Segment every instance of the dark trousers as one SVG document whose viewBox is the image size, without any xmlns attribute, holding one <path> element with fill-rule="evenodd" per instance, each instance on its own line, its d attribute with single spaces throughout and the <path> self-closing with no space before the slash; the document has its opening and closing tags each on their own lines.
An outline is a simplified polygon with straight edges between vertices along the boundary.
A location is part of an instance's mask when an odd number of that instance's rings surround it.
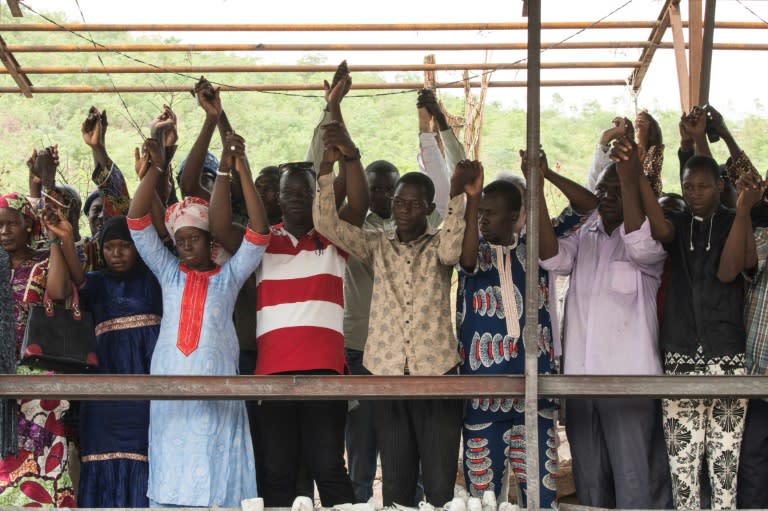
<svg viewBox="0 0 768 511">
<path fill-rule="evenodd" d="M 357 502 L 367 502 L 373 495 L 373 483 L 376 476 L 378 452 L 374 418 L 374 402 L 369 400 L 361 400 L 356 408 L 349 412 L 346 423 L 346 446 L 350 477 Z M 352 375 L 368 375 L 372 374 L 362 365 L 363 352 L 357 350 L 345 349 L 348 366 Z"/>
<path fill-rule="evenodd" d="M 737 508 L 742 509 L 768 508 L 768 402 L 761 399 L 751 399 L 748 405 L 744 432 L 742 442 L 737 483 Z"/>
<path fill-rule="evenodd" d="M 261 434 L 259 430 L 260 422 L 258 418 L 260 407 L 257 401 L 246 401 L 246 408 L 249 421 L 252 442 L 256 468 L 257 489 L 260 493 L 264 483 L 263 477 L 265 473 L 265 459 L 262 449 L 263 442 L 259 441 Z M 296 490 L 297 494 L 314 498 L 314 484 L 305 463 L 301 463 L 300 466 Z M 249 375 L 253 375 L 256 364 L 256 351 L 241 349 L 239 361 L 239 374 L 244 376 Z"/>
<path fill-rule="evenodd" d="M 347 401 L 264 401 L 259 408 L 258 417 L 261 449 L 264 459 L 259 495 L 264 498 L 265 507 L 291 507 L 297 494 L 297 482 L 300 476 L 300 465 L 305 464 L 317 487 L 323 508 L 354 501 L 354 495 L 344 462 L 344 436 Z"/>
<path fill-rule="evenodd" d="M 566 411 L 566 431 L 571 450 L 574 480 L 579 504 L 592 507 L 631 509 L 660 509 L 671 508 L 672 502 L 670 472 L 661 422 L 660 401 L 648 399 L 568 399 Z"/>
<path fill-rule="evenodd" d="M 419 462 L 421 462 L 424 492 L 427 501 L 437 508 L 452 500 L 457 471 L 459 443 L 462 426 L 463 400 L 426 399 L 422 400 L 388 400 L 375 402 L 375 412 L 382 471 L 383 506 L 391 506 L 395 503 L 407 506 L 416 506 L 415 495 L 419 473 Z"/>
</svg>

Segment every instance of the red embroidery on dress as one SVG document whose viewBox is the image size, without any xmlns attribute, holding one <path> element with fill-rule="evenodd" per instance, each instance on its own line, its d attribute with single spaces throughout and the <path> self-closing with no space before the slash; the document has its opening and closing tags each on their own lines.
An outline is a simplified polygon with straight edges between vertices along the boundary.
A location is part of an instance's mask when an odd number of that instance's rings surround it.
<svg viewBox="0 0 768 511">
<path fill-rule="evenodd" d="M 201 333 L 204 309 L 207 293 L 209 278 L 220 271 L 220 266 L 208 272 L 199 272 L 191 270 L 182 265 L 181 269 L 187 275 L 182 296 L 177 341 L 177 348 L 187 357 L 198 348 Z"/>
</svg>

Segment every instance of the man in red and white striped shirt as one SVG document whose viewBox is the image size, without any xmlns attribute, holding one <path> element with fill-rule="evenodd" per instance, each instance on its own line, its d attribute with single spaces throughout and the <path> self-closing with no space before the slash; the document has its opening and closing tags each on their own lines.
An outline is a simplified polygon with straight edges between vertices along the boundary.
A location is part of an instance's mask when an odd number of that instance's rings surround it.
<svg viewBox="0 0 768 511">
<path fill-rule="evenodd" d="M 309 161 L 281 166 L 279 201 L 283 212 L 283 223 L 273 227 L 271 240 L 256 276 L 257 342 L 257 361 L 255 374 L 345 374 L 343 324 L 343 279 L 348 255 L 314 230 L 312 218 L 312 202 L 315 191 L 315 174 Z M 355 500 L 343 457 L 347 402 L 340 401 L 264 401 L 258 415 L 265 462 L 259 491 L 268 507 L 289 507 L 295 498 L 299 464 L 305 463 L 318 488 L 322 505 L 326 507 Z M 348 213 L 361 222 L 368 207 L 367 190 L 361 164 L 358 158 L 347 161 L 348 169 L 347 188 L 356 190 L 349 194 Z"/>
</svg>

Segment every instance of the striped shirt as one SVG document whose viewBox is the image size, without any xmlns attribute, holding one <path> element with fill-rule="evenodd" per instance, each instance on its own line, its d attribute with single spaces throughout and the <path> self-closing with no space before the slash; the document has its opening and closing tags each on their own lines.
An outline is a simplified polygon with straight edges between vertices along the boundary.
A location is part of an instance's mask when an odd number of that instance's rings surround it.
<svg viewBox="0 0 768 511">
<path fill-rule="evenodd" d="M 746 340 L 746 363 L 749 374 L 760 375 L 768 375 L 768 273 L 766 266 L 768 262 L 768 227 L 756 227 L 754 233 L 758 257 L 758 264 L 756 274 L 747 280 L 747 286 L 745 299 L 744 320 L 747 333 Z"/>
<path fill-rule="evenodd" d="M 328 369 L 343 375 L 345 365 L 343 327 L 343 281 L 347 255 L 314 230 L 297 239 L 279 225 L 272 228 L 271 239 L 256 276 L 257 349 L 258 353 L 255 374 L 270 374 L 321 369 Z"/>
</svg>

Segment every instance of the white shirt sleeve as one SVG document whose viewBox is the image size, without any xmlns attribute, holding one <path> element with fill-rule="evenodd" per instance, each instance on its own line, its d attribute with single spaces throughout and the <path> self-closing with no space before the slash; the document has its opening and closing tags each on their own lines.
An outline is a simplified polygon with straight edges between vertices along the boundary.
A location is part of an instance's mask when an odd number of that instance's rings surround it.
<svg viewBox="0 0 768 511">
<path fill-rule="evenodd" d="M 592 161 L 587 178 L 585 187 L 593 193 L 595 190 L 598 179 L 601 173 L 607 165 L 611 163 L 608 150 L 606 150 L 606 146 L 600 144 L 596 144 Z"/>
<path fill-rule="evenodd" d="M 435 195 L 434 202 L 436 205 L 436 210 L 442 218 L 446 218 L 446 211 L 450 196 L 450 175 L 446 161 L 438 145 L 435 133 L 422 133 L 419 135 L 420 149 L 419 154 L 417 159 L 420 167 L 423 172 L 430 177 L 435 187 Z"/>
<path fill-rule="evenodd" d="M 457 163 L 462 160 L 466 159 L 465 151 L 463 144 L 459 141 L 454 132 L 450 127 L 449 129 L 440 131 L 440 135 L 445 151 L 445 158 L 447 165 L 449 176 L 452 175 Z"/>
<path fill-rule="evenodd" d="M 306 154 L 305 161 L 309 161 L 313 162 L 313 167 L 316 172 L 319 171 L 319 167 L 323 157 L 324 149 L 322 141 L 322 131 L 321 126 L 331 121 L 331 113 L 323 109 L 323 113 L 319 123 L 314 130 L 312 138 Z"/>
</svg>

